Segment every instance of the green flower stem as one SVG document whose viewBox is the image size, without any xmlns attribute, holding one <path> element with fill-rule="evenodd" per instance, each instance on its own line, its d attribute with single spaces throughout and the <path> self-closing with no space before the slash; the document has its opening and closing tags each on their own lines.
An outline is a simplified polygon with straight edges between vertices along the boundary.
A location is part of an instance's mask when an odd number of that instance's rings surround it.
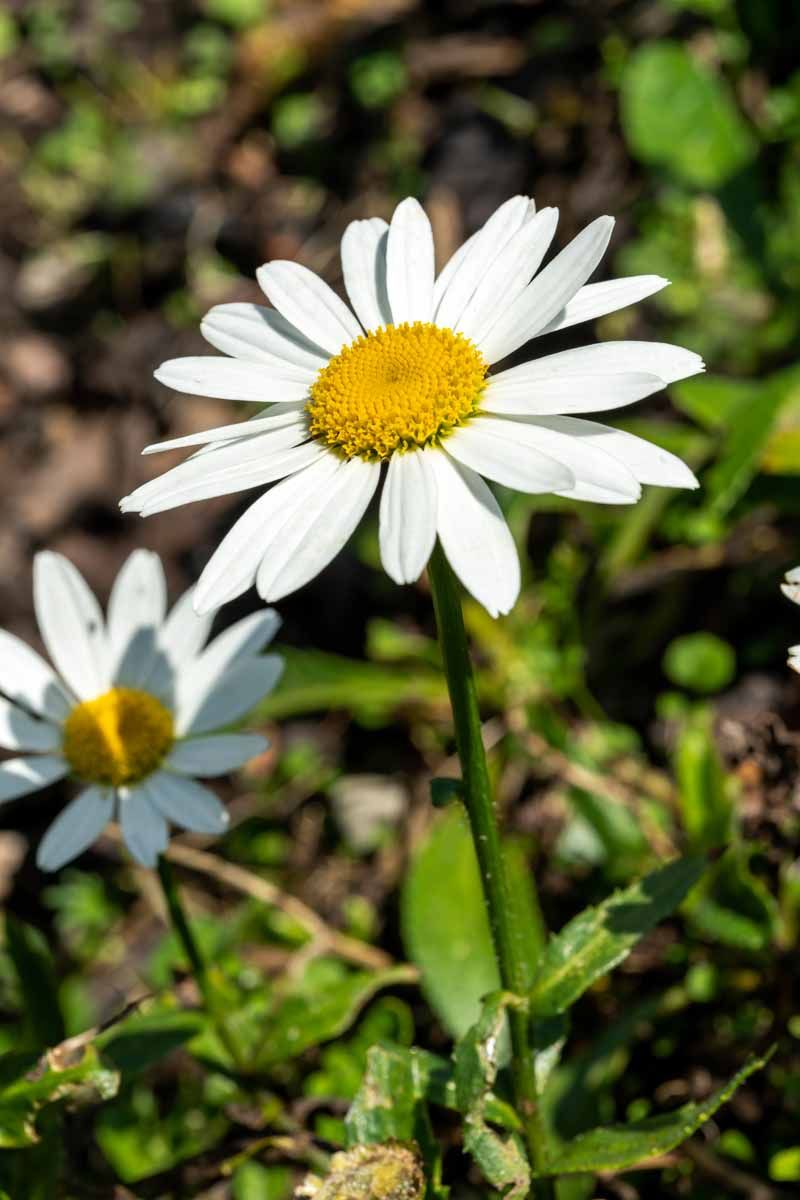
<svg viewBox="0 0 800 1200">
<path fill-rule="evenodd" d="M 521 927 L 516 900 L 508 875 L 497 822 L 482 737 L 476 690 L 456 580 L 441 548 L 437 542 L 428 567 L 443 659 L 453 714 L 457 750 L 461 764 L 463 796 L 476 851 L 495 952 L 503 988 L 522 997 L 530 991 L 533 964 L 527 961 L 525 930 Z M 523 1119 L 530 1162 L 534 1168 L 543 1169 L 546 1150 L 546 1133 L 538 1096 L 529 1021 L 526 1012 L 510 1010 L 509 1016 L 512 1044 L 512 1070 L 517 1111 Z M 543 1200 L 549 1200 L 554 1194 L 551 1181 L 537 1181 L 534 1193 Z"/>
<path fill-rule="evenodd" d="M 172 866 L 165 856 L 160 855 L 157 864 L 158 873 L 172 925 L 188 960 L 207 1012 L 213 1022 L 219 1037 L 237 1068 L 242 1068 L 243 1056 L 229 1028 L 220 996 L 209 974 L 209 970 L 193 934 L 180 897 Z"/>
</svg>

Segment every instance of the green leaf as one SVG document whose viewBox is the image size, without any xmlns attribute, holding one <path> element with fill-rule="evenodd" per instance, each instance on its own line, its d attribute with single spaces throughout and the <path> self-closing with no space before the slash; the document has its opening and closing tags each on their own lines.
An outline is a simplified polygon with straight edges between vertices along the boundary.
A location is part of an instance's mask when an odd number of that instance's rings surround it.
<svg viewBox="0 0 800 1200">
<path fill-rule="evenodd" d="M 320 651 L 283 647 L 285 668 L 277 689 L 258 706 L 257 712 L 262 718 L 277 720 L 323 710 L 340 709 L 350 711 L 356 720 L 368 726 L 384 721 L 400 709 L 446 703 L 446 689 L 441 673 L 418 666 L 412 672 L 400 666 L 363 662 Z"/>
<path fill-rule="evenodd" d="M 7 949 L 19 981 L 23 1002 L 23 1019 L 29 1043 L 38 1048 L 55 1045 L 63 1041 L 65 1033 L 63 1020 L 58 1003 L 58 990 L 52 956 L 46 941 L 38 930 L 8 914 L 6 920 Z"/>
<path fill-rule="evenodd" d="M 728 1083 L 705 1101 L 687 1103 L 673 1112 L 630 1123 L 595 1128 L 577 1136 L 550 1159 L 546 1174 L 554 1176 L 605 1171 L 621 1171 L 673 1150 L 696 1132 L 734 1093 L 749 1076 L 763 1067 L 768 1057 L 752 1058 Z"/>
<path fill-rule="evenodd" d="M 263 1166 L 255 1162 L 250 1161 L 242 1164 L 234 1173 L 231 1183 L 232 1200 L 288 1200 L 292 1193 L 292 1172 L 285 1166 Z"/>
<path fill-rule="evenodd" d="M 693 714 L 691 719 L 680 731 L 675 749 L 674 762 L 678 788 L 680 811 L 689 846 L 693 851 L 700 852 L 726 844 L 732 835 L 735 823 L 734 782 L 726 777 L 713 734 L 713 715 L 703 710 Z"/>
<path fill-rule="evenodd" d="M 0 1147 L 5 1149 L 26 1147 L 34 1144 L 40 1139 L 36 1124 L 39 1114 L 50 1105 L 64 1103 L 77 1107 L 98 1103 L 113 1097 L 118 1089 L 120 1075 L 102 1064 L 94 1046 L 88 1046 L 80 1052 L 78 1061 L 62 1067 L 60 1048 L 47 1052 L 32 1069 L 14 1079 L 4 1072 L 5 1079 L 0 1094 Z"/>
<path fill-rule="evenodd" d="M 731 847 L 721 859 L 713 865 L 688 905 L 688 915 L 691 926 L 701 935 L 713 941 L 745 951 L 758 952 L 770 946 L 777 933 L 778 925 L 778 907 L 774 898 L 763 882 L 750 869 L 750 860 L 757 848 L 738 843 Z"/>
<path fill-rule="evenodd" d="M 491 1185 L 510 1197 L 527 1196 L 530 1183 L 530 1171 L 523 1145 L 518 1135 L 513 1132 L 504 1137 L 487 1125 L 487 1104 L 497 1077 L 502 1036 L 505 1028 L 507 1008 L 525 1005 L 520 998 L 502 991 L 486 998 L 478 1021 L 457 1044 L 454 1053 L 457 1106 L 463 1115 L 463 1144 Z"/>
<path fill-rule="evenodd" d="M 757 143 L 736 105 L 725 81 L 694 59 L 681 44 L 664 39 L 641 46 L 631 54 L 623 72 L 621 90 L 621 119 L 627 142 L 633 153 L 644 162 L 663 167 L 679 181 L 701 188 L 718 188 L 755 157 Z"/>
<path fill-rule="evenodd" d="M 127 1078 L 146 1069 L 197 1035 L 206 1024 L 206 1018 L 202 1012 L 180 1011 L 135 1016 L 115 1026 L 96 1041 L 102 1049 L 104 1057 L 121 1071 Z"/>
<path fill-rule="evenodd" d="M 263 1042 L 254 1057 L 257 1070 L 264 1070 L 297 1057 L 311 1047 L 335 1038 L 349 1028 L 365 1005 L 380 990 L 393 984 L 414 982 L 415 975 L 408 967 L 398 966 L 379 972 L 351 972 L 341 979 L 314 990 L 305 989 L 287 997 L 269 1014 L 265 1024 Z"/>
<path fill-rule="evenodd" d="M 595 907 L 584 910 L 550 941 L 540 960 L 536 983 L 531 993 L 532 1012 L 538 1018 L 556 1015 L 566 1011 L 588 987 L 624 959 L 640 938 L 677 907 L 702 874 L 705 864 L 704 857 L 694 856 L 673 861 Z"/>
</svg>

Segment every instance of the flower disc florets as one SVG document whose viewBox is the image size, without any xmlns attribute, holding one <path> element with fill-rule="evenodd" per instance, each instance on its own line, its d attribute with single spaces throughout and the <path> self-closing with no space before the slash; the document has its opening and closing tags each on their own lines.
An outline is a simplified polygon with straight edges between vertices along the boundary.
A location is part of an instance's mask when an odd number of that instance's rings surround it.
<svg viewBox="0 0 800 1200">
<path fill-rule="evenodd" d="M 63 753 L 75 775 L 84 781 L 118 787 L 134 783 L 146 777 L 160 765 L 175 740 L 172 714 L 154 696 L 142 690 L 125 687 L 114 687 L 99 697 L 79 704 L 71 711 L 64 724 Z"/>
<path fill-rule="evenodd" d="M 475 412 L 489 367 L 473 343 L 461 334 L 423 322 L 383 327 L 364 335 L 342 349 L 319 374 L 310 390 L 311 396 L 307 406 L 311 434 L 347 458 L 358 456 L 371 461 L 390 457 L 395 451 L 428 445 L 468 419 Z"/>
</svg>

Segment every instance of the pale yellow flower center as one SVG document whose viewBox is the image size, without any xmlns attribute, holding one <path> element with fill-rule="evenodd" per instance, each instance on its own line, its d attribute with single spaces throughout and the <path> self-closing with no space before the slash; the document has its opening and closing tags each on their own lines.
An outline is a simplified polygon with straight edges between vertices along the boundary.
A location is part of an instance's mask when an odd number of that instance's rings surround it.
<svg viewBox="0 0 800 1200">
<path fill-rule="evenodd" d="M 368 460 L 386 459 L 396 452 L 435 443 L 475 413 L 489 366 L 473 343 L 463 335 L 427 322 L 382 327 L 355 340 L 332 358 L 311 387 L 307 407 L 312 435 L 347 458 L 358 456 Z"/>
<path fill-rule="evenodd" d="M 62 751 L 75 776 L 92 783 L 120 786 L 137 782 L 147 776 L 160 765 L 175 740 L 172 714 L 155 697 L 142 690 L 126 687 L 115 687 L 99 697 L 79 704 L 71 711 L 64 724 Z"/>
</svg>

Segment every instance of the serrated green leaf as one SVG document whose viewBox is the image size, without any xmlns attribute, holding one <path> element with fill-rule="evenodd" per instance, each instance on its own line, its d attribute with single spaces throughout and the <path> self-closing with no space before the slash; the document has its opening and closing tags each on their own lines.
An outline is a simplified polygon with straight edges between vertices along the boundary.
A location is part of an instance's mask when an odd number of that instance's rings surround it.
<svg viewBox="0 0 800 1200">
<path fill-rule="evenodd" d="M 643 45 L 633 52 L 624 69 L 621 90 L 621 117 L 626 140 L 634 154 L 643 161 L 663 167 L 678 180 L 701 188 L 718 187 L 753 159 L 757 145 L 748 125 L 742 117 L 724 80 L 693 58 L 683 45 L 665 39 Z"/>
<path fill-rule="evenodd" d="M 698 855 L 673 861 L 627 888 L 617 892 L 605 902 L 582 912 L 551 940 L 540 960 L 536 983 L 530 995 L 532 1013 L 538 1018 L 556 1015 L 566 1011 L 588 987 L 624 959 L 640 938 L 677 907 L 702 874 L 706 861 Z"/>
<path fill-rule="evenodd" d="M 734 1093 L 749 1076 L 764 1066 L 769 1056 L 751 1059 L 728 1083 L 705 1101 L 687 1103 L 673 1112 L 635 1122 L 596 1128 L 579 1135 L 552 1156 L 546 1174 L 554 1176 L 624 1170 L 674 1149 L 695 1133 Z"/>
<path fill-rule="evenodd" d="M 5 921 L 7 949 L 18 978 L 23 1000 L 23 1019 L 29 1043 L 38 1048 L 57 1045 L 65 1038 L 63 1018 L 58 1003 L 58 989 L 51 952 L 42 934 L 32 926 L 8 914 Z"/>
</svg>

